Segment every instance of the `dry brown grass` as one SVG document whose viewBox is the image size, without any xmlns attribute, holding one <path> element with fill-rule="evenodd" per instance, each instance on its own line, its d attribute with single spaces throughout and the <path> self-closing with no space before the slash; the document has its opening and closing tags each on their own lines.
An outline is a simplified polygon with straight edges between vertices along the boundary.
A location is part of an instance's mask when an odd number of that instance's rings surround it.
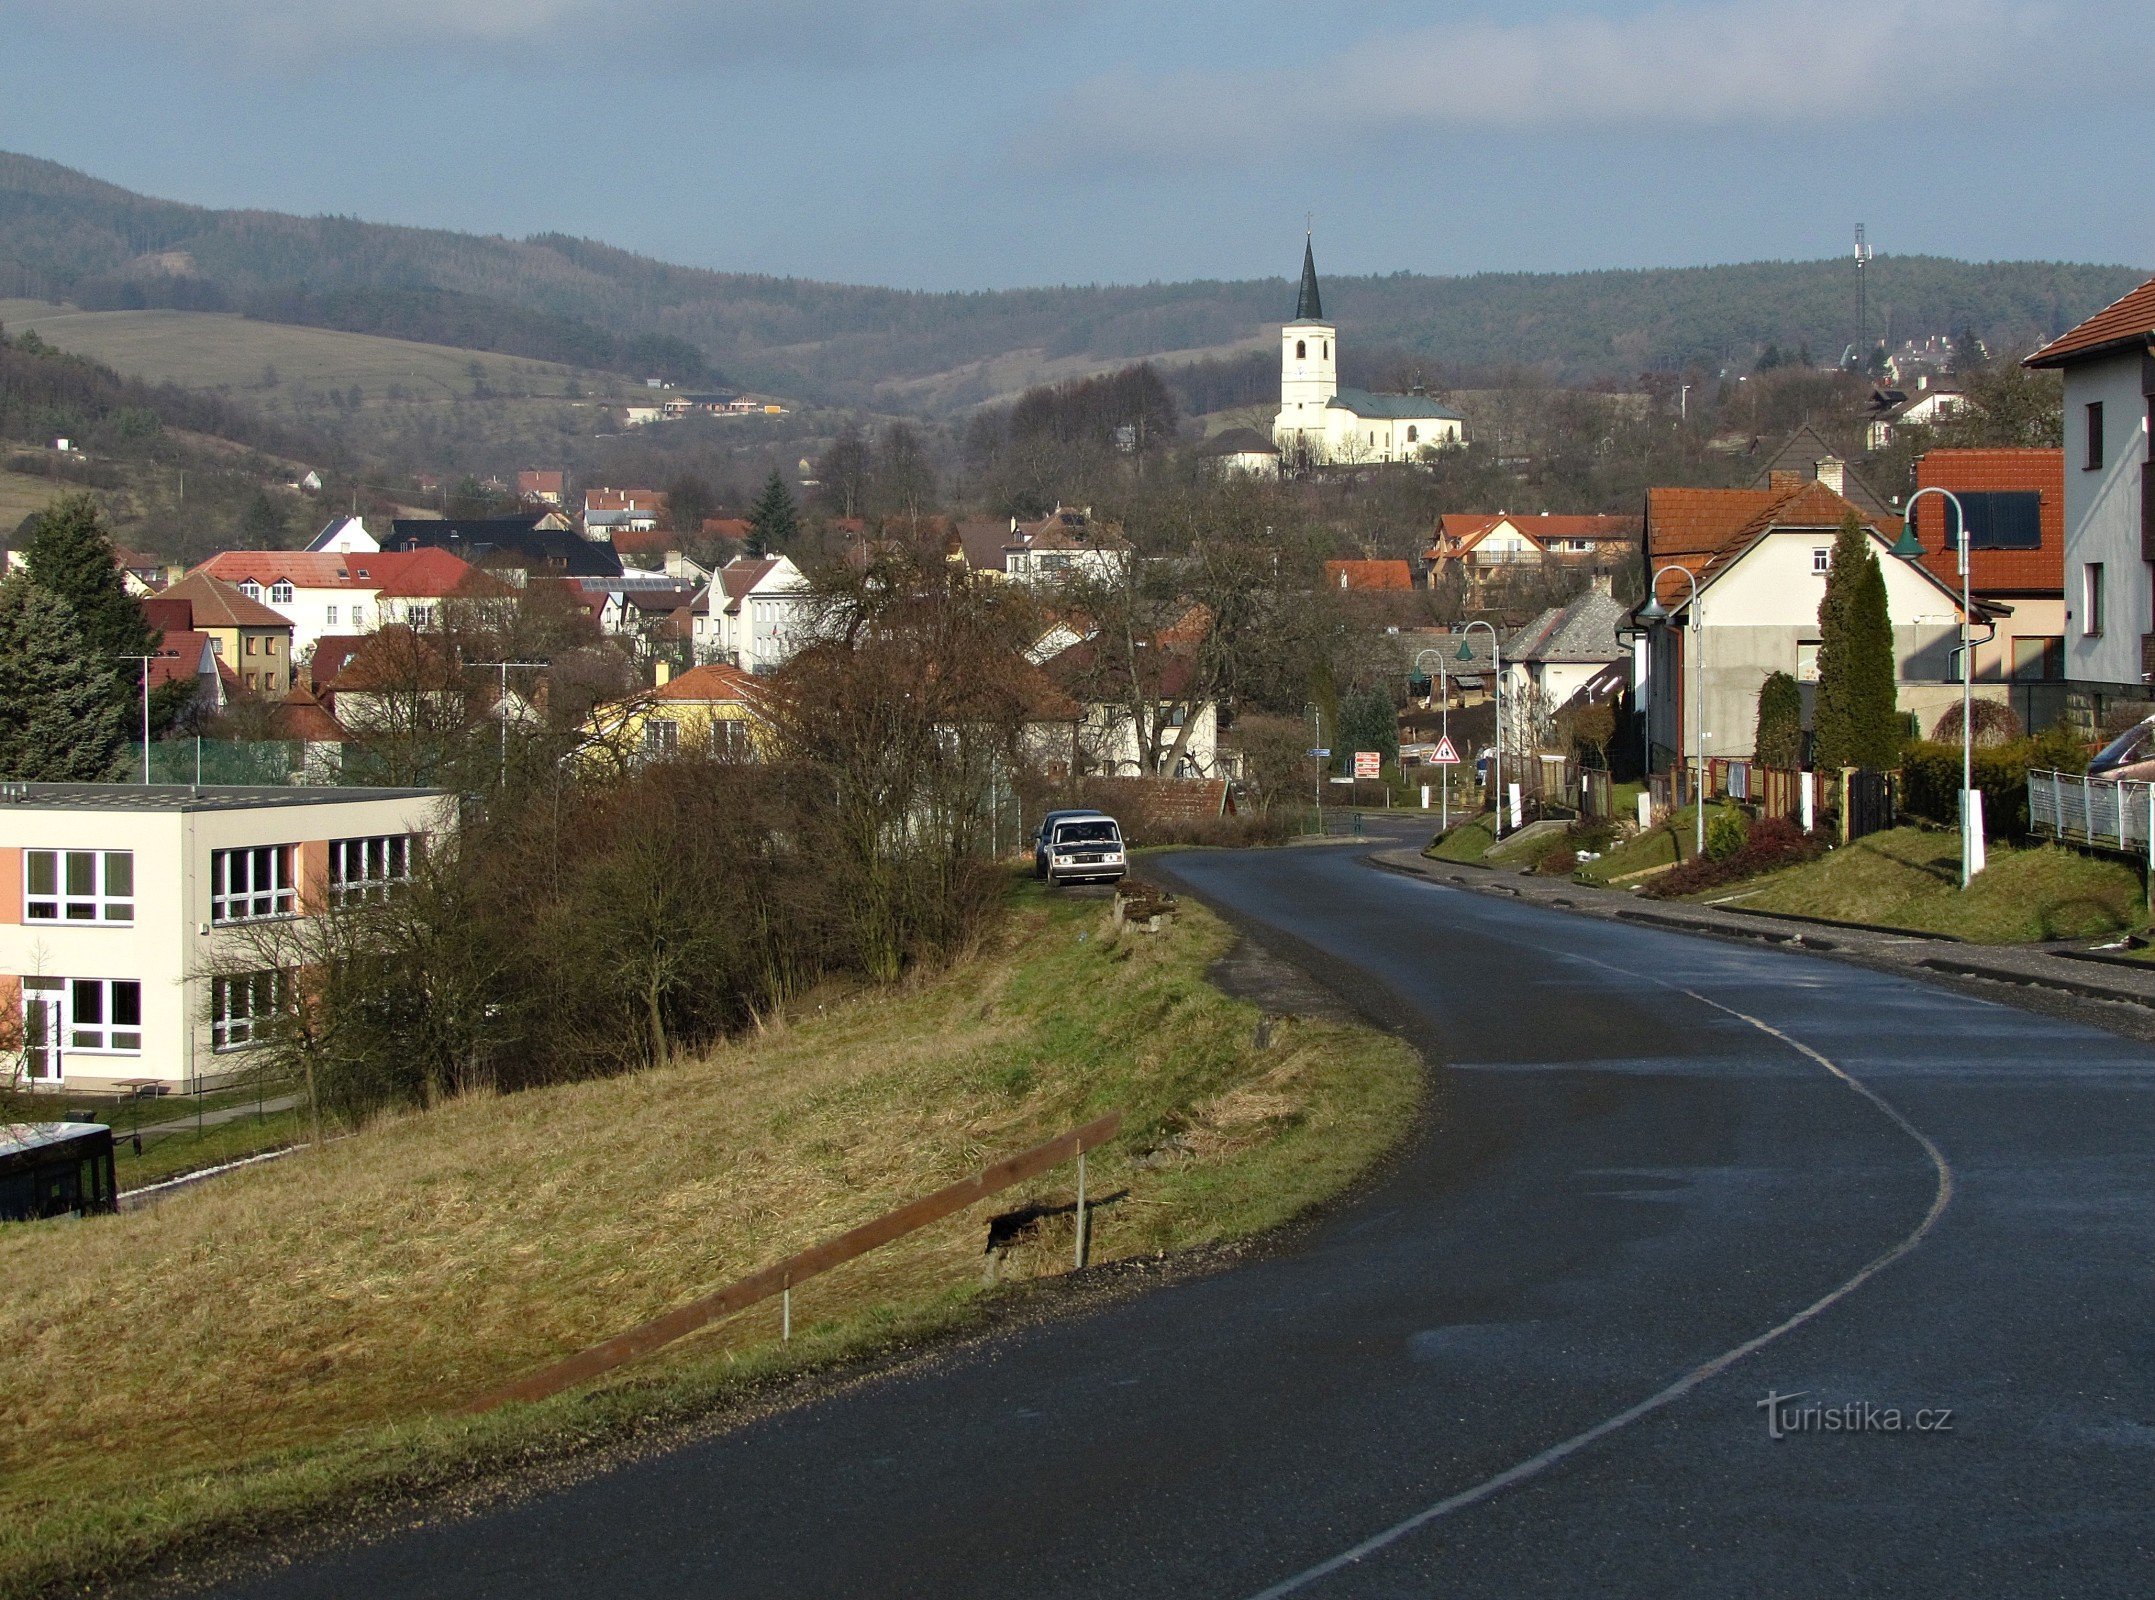
<svg viewBox="0 0 2155 1600">
<path fill-rule="evenodd" d="M 1392 1038 L 1337 1024 L 1297 1023 L 1257 1050 L 1254 1012 L 1201 980 L 1229 934 L 1195 906 L 1164 935 L 1111 938 L 1100 902 L 1046 898 L 1027 887 L 1006 931 L 965 968 L 934 980 L 801 1007 L 786 1024 L 697 1060 L 627 1078 L 446 1104 L 113 1220 L 10 1228 L 0 1235 L 0 1593 L 127 1567 L 176 1542 L 307 1512 L 394 1481 L 428 1481 L 654 1405 L 708 1404 L 742 1374 L 837 1357 L 965 1318 L 981 1296 L 986 1215 L 1031 1200 L 1068 1202 L 1067 1168 L 795 1291 L 796 1342 L 778 1351 L 776 1307 L 754 1309 L 592 1393 L 472 1420 L 446 1418 L 460 1401 L 1104 1110 L 1124 1110 L 1126 1134 L 1092 1160 L 1092 1192 L 1131 1191 L 1096 1217 L 1094 1260 L 1186 1247 L 1270 1226 L 1351 1181 L 1409 1124 L 1421 1077 L 1409 1050 Z M 1066 1218 L 1010 1254 L 1003 1276 L 1063 1270 L 1071 1236 Z"/>
</svg>

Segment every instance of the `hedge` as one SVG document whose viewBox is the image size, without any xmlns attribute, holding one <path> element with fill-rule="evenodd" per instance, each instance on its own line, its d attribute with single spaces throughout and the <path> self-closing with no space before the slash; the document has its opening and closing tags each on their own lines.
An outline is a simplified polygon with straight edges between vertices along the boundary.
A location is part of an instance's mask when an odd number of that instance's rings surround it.
<svg viewBox="0 0 2155 1600">
<path fill-rule="evenodd" d="M 1973 750 L 1971 781 L 1984 797 L 1985 835 L 2015 842 L 2025 839 L 2028 827 L 2026 778 L 2029 770 L 2085 771 L 2087 751 L 2059 729 L 2039 737 Z M 1957 829 L 1963 752 L 1957 742 L 1915 741 L 1905 747 L 1902 759 L 1901 809 L 1906 815 Z"/>
</svg>

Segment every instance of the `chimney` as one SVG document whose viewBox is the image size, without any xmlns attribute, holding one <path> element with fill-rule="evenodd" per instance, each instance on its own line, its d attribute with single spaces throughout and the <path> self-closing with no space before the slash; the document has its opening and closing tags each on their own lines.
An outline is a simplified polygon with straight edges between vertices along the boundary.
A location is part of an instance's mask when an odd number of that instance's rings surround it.
<svg viewBox="0 0 2155 1600">
<path fill-rule="evenodd" d="M 1612 597 L 1612 574 L 1606 571 L 1598 571 L 1590 575 L 1591 592 L 1599 596 Z"/>
<path fill-rule="evenodd" d="M 663 687 L 667 685 L 672 675 L 672 670 L 670 662 L 662 658 L 655 663 L 655 687 Z"/>
<path fill-rule="evenodd" d="M 1820 483 L 1837 494 L 1845 494 L 1845 463 L 1838 456 L 1828 455 L 1815 463 L 1816 478 Z"/>
<path fill-rule="evenodd" d="M 1804 481 L 1802 473 L 1791 470 L 1770 470 L 1768 477 L 1768 489 L 1773 492 L 1789 492 L 1801 487 Z"/>
</svg>

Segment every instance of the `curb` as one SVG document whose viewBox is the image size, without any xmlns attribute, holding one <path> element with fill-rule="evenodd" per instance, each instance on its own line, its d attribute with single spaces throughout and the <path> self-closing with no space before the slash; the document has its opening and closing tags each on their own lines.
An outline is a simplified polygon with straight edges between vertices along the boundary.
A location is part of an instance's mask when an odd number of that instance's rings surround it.
<svg viewBox="0 0 2155 1600">
<path fill-rule="evenodd" d="M 2070 979 L 2032 974 L 1955 958 L 1934 957 L 1921 960 L 1918 966 L 1950 975 L 1974 978 L 2024 987 L 2043 988 L 2070 994 L 2082 998 L 2155 1010 L 2155 996 Z"/>
</svg>

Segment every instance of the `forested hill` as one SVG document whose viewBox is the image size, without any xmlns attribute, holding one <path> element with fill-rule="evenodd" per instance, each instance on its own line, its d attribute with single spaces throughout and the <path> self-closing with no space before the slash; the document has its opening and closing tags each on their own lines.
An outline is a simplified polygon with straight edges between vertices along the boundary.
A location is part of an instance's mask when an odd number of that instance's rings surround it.
<svg viewBox="0 0 2155 1600">
<path fill-rule="evenodd" d="M 950 293 L 915 292 L 682 268 L 560 233 L 521 240 L 264 212 L 211 210 L 143 197 L 48 162 L 0 152 L 0 294 L 70 299 L 87 308 L 151 305 L 238 310 L 267 320 L 309 322 L 636 373 L 742 384 L 826 402 L 953 406 L 979 400 L 1056 369 L 1179 351 L 1222 351 L 1257 337 L 1292 304 L 1285 279 Z M 1854 285 L 1848 261 L 1571 273 L 1325 278 L 1326 308 L 1359 345 L 1429 362 L 1431 375 L 1528 364 L 1561 379 L 1628 378 L 1640 371 L 1746 360 L 1768 342 L 1832 359 L 1852 337 Z M 1896 337 L 1974 329 L 1995 347 L 2052 336 L 2134 286 L 2147 275 L 2137 268 L 2036 262 L 1970 263 L 1935 257 L 1879 257 L 1870 268 L 1871 331 Z"/>
</svg>

